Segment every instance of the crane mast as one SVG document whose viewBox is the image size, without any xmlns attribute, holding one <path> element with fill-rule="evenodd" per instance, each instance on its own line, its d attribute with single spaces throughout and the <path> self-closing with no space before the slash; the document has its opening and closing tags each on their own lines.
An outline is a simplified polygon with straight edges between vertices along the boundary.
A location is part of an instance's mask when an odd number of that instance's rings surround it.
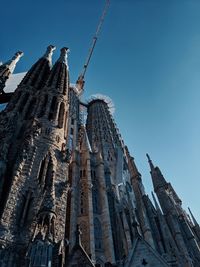
<svg viewBox="0 0 200 267">
<path fill-rule="evenodd" d="M 83 91 L 85 81 L 84 80 L 85 75 L 89 64 L 94 51 L 94 49 L 96 45 L 101 29 L 106 15 L 110 4 L 110 0 L 106 0 L 105 6 L 104 7 L 103 12 L 100 18 L 95 34 L 92 40 L 92 43 L 89 49 L 87 58 L 86 59 L 85 63 L 83 67 L 83 69 L 77 80 L 76 85 L 77 88 L 80 93 Z"/>
</svg>

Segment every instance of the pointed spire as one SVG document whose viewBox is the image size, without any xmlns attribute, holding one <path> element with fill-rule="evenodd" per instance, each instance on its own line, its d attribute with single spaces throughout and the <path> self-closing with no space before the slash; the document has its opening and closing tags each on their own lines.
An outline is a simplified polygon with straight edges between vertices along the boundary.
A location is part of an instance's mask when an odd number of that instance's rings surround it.
<svg viewBox="0 0 200 267">
<path fill-rule="evenodd" d="M 11 60 L 8 61 L 4 64 L 3 65 L 7 66 L 12 74 L 15 68 L 17 63 L 23 55 L 23 52 L 19 51 L 17 52 L 16 52 L 14 56 L 13 56 Z"/>
<path fill-rule="evenodd" d="M 150 168 L 152 172 L 155 168 L 151 159 L 148 153 L 145 155 L 147 156 L 150 167 Z"/>
<path fill-rule="evenodd" d="M 52 65 L 52 56 L 53 52 L 56 48 L 55 46 L 51 45 L 49 45 L 45 53 L 31 68 L 27 73 L 24 78 L 20 84 L 21 85 L 30 85 L 34 87 L 36 89 L 41 89 L 44 85 L 49 76 Z"/>
<path fill-rule="evenodd" d="M 13 72 L 15 68 L 17 63 L 23 55 L 23 52 L 19 51 L 15 53 L 15 54 L 12 58 L 12 59 L 8 61 L 3 64 L 0 65 L 0 94 L 3 93 L 3 90 L 5 86 L 6 82 L 10 76 Z"/>
<path fill-rule="evenodd" d="M 155 168 L 150 157 L 147 153 L 146 156 L 147 156 L 151 171 L 150 171 L 155 193 L 157 190 L 157 189 L 163 186 L 167 185 L 167 183 L 159 168 L 156 166 Z"/>
<path fill-rule="evenodd" d="M 43 57 L 43 58 L 47 59 L 50 63 L 52 66 L 52 59 L 53 51 L 57 48 L 55 46 L 51 45 L 50 44 L 47 48 L 47 49 Z"/>
<path fill-rule="evenodd" d="M 67 57 L 69 50 L 67 47 L 63 47 L 61 50 L 60 56 L 54 65 L 51 71 L 50 75 L 48 79 L 47 84 L 48 87 L 52 87 L 56 89 L 61 93 L 65 95 L 67 94 L 69 86 L 69 75 L 68 68 L 69 70 Z"/>
<path fill-rule="evenodd" d="M 189 212 L 195 226 L 198 226 L 199 225 L 194 216 L 189 207 L 188 208 Z"/>
<path fill-rule="evenodd" d="M 92 152 L 91 146 L 89 141 L 88 136 L 86 131 L 85 126 L 81 126 L 80 131 L 80 149 L 81 151 L 85 151 Z"/>
<path fill-rule="evenodd" d="M 67 70 L 69 68 L 68 65 L 68 54 L 70 50 L 68 49 L 70 48 L 64 47 L 59 51 L 61 51 L 60 56 L 57 62 L 63 63 L 67 66 Z"/>
</svg>

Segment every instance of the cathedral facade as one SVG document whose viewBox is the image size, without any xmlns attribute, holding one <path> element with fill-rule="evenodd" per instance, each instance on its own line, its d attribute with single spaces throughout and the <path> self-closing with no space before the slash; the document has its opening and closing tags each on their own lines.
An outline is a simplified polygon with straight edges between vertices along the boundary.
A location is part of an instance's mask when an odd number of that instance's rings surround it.
<svg viewBox="0 0 200 267">
<path fill-rule="evenodd" d="M 0 114 L 0 267 L 101 267 L 106 266 L 145 267 L 200 267 L 200 227 L 190 211 L 190 216 L 182 207 L 182 203 L 171 184 L 164 177 L 158 167 L 154 166 L 148 154 L 147 156 L 155 194 L 152 195 L 153 202 L 145 192 L 141 176 L 127 147 L 124 143 L 113 118 L 109 102 L 103 97 L 96 97 L 85 103 L 81 100 L 81 96 L 84 82 L 80 77 L 75 85 L 70 84 L 67 54 L 69 48 L 63 47 L 56 63 L 52 67 L 52 55 L 55 47 L 50 45 L 44 55 L 32 66 L 14 92 L 8 95 L 4 91 L 5 84 L 22 54 L 20 51 L 9 61 L 0 66 L 0 93 L 1 103 L 7 103 L 6 107 Z M 83 113 L 88 115 L 85 121 L 83 118 Z"/>
</svg>

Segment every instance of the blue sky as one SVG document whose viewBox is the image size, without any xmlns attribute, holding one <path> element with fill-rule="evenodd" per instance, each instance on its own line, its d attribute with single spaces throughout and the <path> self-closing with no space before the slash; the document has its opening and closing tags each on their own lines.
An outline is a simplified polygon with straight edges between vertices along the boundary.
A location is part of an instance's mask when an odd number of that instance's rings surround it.
<svg viewBox="0 0 200 267">
<path fill-rule="evenodd" d="M 145 153 L 149 153 L 156 165 L 160 167 L 166 179 L 170 181 L 183 201 L 184 207 L 190 206 L 195 216 L 200 220 L 199 192 L 200 186 L 200 121 L 200 110 L 199 106 L 200 96 L 200 0 L 111 0 L 111 5 L 86 76 L 85 97 L 98 93 L 106 94 L 112 98 L 116 109 L 115 118 L 123 138 L 135 160 L 138 167 L 143 176 L 143 180 L 148 194 L 152 189 L 150 175 Z M 1 28 L 0 61 L 4 61 L 11 57 L 15 51 L 20 50 L 24 51 L 24 56 L 18 64 L 16 72 L 26 71 L 44 52 L 47 45 L 52 43 L 58 47 L 54 55 L 54 62 L 59 54 L 59 49 L 64 46 L 68 46 L 71 50 L 69 58 L 71 82 L 75 82 L 81 70 L 87 54 L 90 43 L 104 5 L 104 0 L 33 0 L 13 0 L 1 2 L 1 19 L 4 23 Z"/>
</svg>

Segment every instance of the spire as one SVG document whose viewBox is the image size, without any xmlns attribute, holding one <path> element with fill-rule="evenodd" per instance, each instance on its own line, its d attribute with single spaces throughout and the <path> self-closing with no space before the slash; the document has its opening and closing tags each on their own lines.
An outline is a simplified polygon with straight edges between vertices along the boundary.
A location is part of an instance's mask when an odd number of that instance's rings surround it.
<svg viewBox="0 0 200 267">
<path fill-rule="evenodd" d="M 150 157 L 147 152 L 146 156 L 147 156 L 150 167 L 151 171 L 155 170 L 154 169 L 154 166 Z"/>
<path fill-rule="evenodd" d="M 23 55 L 23 52 L 19 51 L 15 53 L 15 54 L 12 58 L 12 59 L 8 61 L 3 64 L 0 65 L 0 94 L 2 93 L 5 86 L 5 84 L 9 77 L 13 72 L 15 68 L 17 63 Z"/>
<path fill-rule="evenodd" d="M 189 212 L 195 226 L 198 226 L 198 223 L 195 218 L 189 207 L 188 208 Z"/>
<path fill-rule="evenodd" d="M 67 70 L 69 68 L 68 65 L 68 59 L 67 61 L 68 57 L 69 49 L 70 48 L 64 47 L 59 51 L 61 51 L 60 56 L 57 62 L 59 62 L 64 64 L 67 66 Z"/>
<path fill-rule="evenodd" d="M 61 51 L 60 56 L 54 65 L 52 69 L 49 77 L 47 81 L 47 86 L 52 87 L 56 89 L 61 93 L 66 94 L 69 86 L 69 78 L 68 71 L 69 67 L 68 66 L 68 62 L 67 57 L 69 50 L 67 47 L 63 47 L 60 51 Z"/>
<path fill-rule="evenodd" d="M 154 166 L 151 159 L 150 158 L 150 157 L 147 153 L 146 156 L 147 156 L 151 171 L 150 170 L 151 175 L 154 188 L 155 193 L 159 188 L 164 186 L 168 184 L 167 183 L 159 168 L 158 167 L 154 167 Z"/>
<path fill-rule="evenodd" d="M 3 64 L 3 65 L 8 67 L 11 73 L 13 73 L 13 72 L 15 68 L 17 63 L 23 55 L 23 52 L 19 51 L 17 52 L 16 52 L 14 56 L 13 55 L 12 59 Z"/>
<path fill-rule="evenodd" d="M 57 48 L 55 46 L 51 45 L 50 44 L 47 48 L 47 49 L 43 57 L 44 59 L 48 60 L 51 65 L 52 65 L 52 59 L 53 51 Z"/>
<path fill-rule="evenodd" d="M 51 45 L 49 45 L 45 53 L 31 68 L 27 73 L 24 78 L 20 84 L 21 85 L 28 85 L 32 86 L 37 89 L 41 89 L 44 85 L 50 73 L 50 72 L 52 65 L 52 58 L 53 52 L 56 48 L 55 46 Z"/>
<path fill-rule="evenodd" d="M 91 146 L 89 141 L 88 136 L 86 131 L 85 126 L 81 126 L 79 134 L 80 134 L 80 149 L 81 151 L 85 151 L 92 152 Z"/>
</svg>

